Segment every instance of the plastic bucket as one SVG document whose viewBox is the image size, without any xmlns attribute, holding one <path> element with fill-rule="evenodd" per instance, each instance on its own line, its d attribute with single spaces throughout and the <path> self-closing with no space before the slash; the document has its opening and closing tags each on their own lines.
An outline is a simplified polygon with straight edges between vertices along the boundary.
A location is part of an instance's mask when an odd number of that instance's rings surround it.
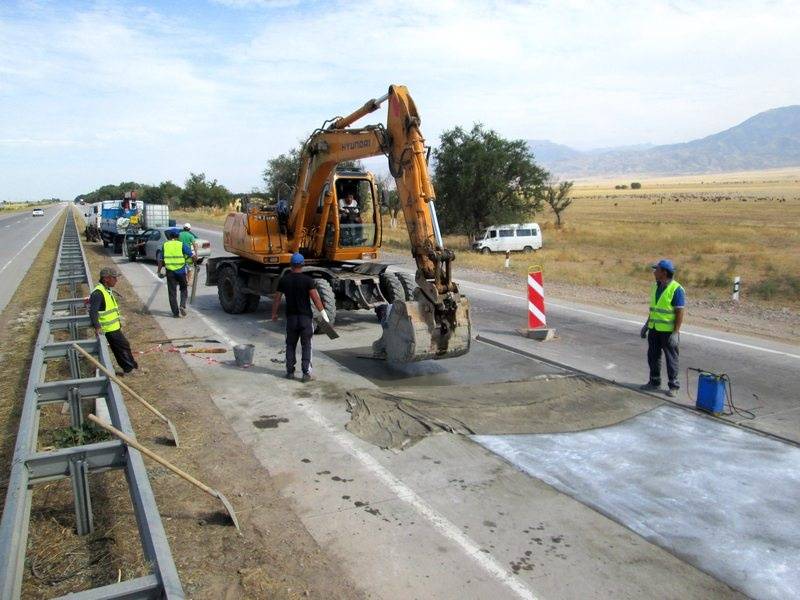
<svg viewBox="0 0 800 600">
<path fill-rule="evenodd" d="M 254 344 L 240 344 L 234 346 L 233 349 L 236 366 L 243 367 L 251 366 L 253 364 L 254 348 Z"/>
</svg>

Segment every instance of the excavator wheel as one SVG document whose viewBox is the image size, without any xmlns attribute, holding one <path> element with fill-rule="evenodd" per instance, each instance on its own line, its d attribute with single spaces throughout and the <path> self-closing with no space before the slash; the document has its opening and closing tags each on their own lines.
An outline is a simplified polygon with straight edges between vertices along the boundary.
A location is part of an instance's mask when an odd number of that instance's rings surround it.
<svg viewBox="0 0 800 600">
<path fill-rule="evenodd" d="M 406 299 L 404 286 L 395 273 L 384 272 L 380 275 L 379 284 L 381 292 L 388 303 L 391 304 L 399 300 L 404 300 Z"/>
<path fill-rule="evenodd" d="M 328 316 L 331 325 L 334 325 L 336 316 L 336 297 L 330 284 L 327 280 L 320 278 L 314 278 L 315 286 Z M 314 334 L 321 332 L 317 323 L 321 318 L 312 303 L 312 311 L 314 315 Z"/>
<path fill-rule="evenodd" d="M 259 306 L 261 297 L 256 294 L 249 294 L 246 301 L 245 308 L 244 312 L 256 312 Z"/>
<path fill-rule="evenodd" d="M 417 285 L 414 276 L 410 274 L 401 272 L 396 272 L 395 275 L 402 285 L 404 290 L 405 296 L 405 300 L 408 301 L 413 300 L 414 296 L 414 291 L 417 287 Z"/>
<path fill-rule="evenodd" d="M 232 314 L 239 314 L 246 311 L 250 294 L 246 293 L 243 288 L 242 281 L 232 267 L 225 267 L 220 272 L 218 278 L 218 296 L 220 304 L 225 312 Z"/>
</svg>

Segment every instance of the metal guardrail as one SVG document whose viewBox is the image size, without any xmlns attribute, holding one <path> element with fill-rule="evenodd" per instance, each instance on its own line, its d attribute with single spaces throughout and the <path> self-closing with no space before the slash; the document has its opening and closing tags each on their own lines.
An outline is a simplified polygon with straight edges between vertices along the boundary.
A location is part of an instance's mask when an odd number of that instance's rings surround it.
<svg viewBox="0 0 800 600">
<path fill-rule="evenodd" d="M 20 598 L 25 563 L 33 488 L 40 483 L 66 478 L 72 479 L 77 533 L 84 536 L 94 530 L 89 483 L 90 474 L 113 469 L 124 469 L 145 559 L 153 570 L 149 575 L 68 595 L 72 599 L 183 599 L 184 595 L 141 454 L 118 440 L 93 443 L 45 452 L 37 451 L 40 407 L 50 403 L 65 403 L 69 405 L 72 426 L 79 427 L 83 424 L 82 400 L 105 397 L 113 426 L 130 435 L 134 435 L 120 390 L 115 383 L 91 370 L 92 376 L 84 377 L 81 373 L 81 364 L 72 344 L 77 343 L 113 371 L 108 345 L 104 338 L 83 337 L 82 333 L 91 326 L 86 305 L 79 293 L 80 285 L 93 286 L 72 210 L 68 210 L 55 268 L 32 361 L 15 448 L 5 505 L 0 526 L 0 600 Z M 71 378 L 45 382 L 46 360 L 66 358 Z M 66 332 L 67 341 L 54 341 L 54 332 Z M 59 290 L 69 289 L 69 298 L 58 300 Z"/>
</svg>

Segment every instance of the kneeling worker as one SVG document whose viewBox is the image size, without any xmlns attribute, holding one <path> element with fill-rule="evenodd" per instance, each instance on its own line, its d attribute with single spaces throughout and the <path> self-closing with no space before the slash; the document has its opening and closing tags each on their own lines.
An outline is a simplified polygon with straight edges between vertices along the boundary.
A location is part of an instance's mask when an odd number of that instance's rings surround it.
<svg viewBox="0 0 800 600">
<path fill-rule="evenodd" d="M 139 367 L 132 353 L 130 344 L 121 331 L 120 310 L 112 289 L 116 284 L 120 273 L 112 268 L 105 267 L 100 270 L 99 282 L 92 292 L 89 299 L 89 315 L 97 336 L 104 334 L 117 362 L 126 374 Z"/>
<path fill-rule="evenodd" d="M 311 344 L 314 331 L 313 318 L 311 303 L 327 318 L 322 301 L 316 288 L 313 278 L 303 273 L 304 257 L 299 253 L 294 253 L 291 258 L 291 271 L 283 275 L 278 285 L 278 290 L 274 295 L 272 309 L 272 320 L 277 321 L 282 295 L 286 295 L 286 376 L 289 380 L 294 378 L 296 359 L 296 347 L 299 338 L 301 344 L 302 354 L 301 362 L 302 374 L 302 382 L 311 381 Z"/>
<path fill-rule="evenodd" d="M 167 240 L 163 243 L 157 269 L 158 276 L 162 277 L 162 268 L 166 267 L 166 275 L 170 307 L 174 317 L 186 316 L 186 303 L 188 296 L 188 283 L 187 279 L 188 263 L 194 261 L 192 248 L 178 240 L 178 233 L 174 230 L 167 230 L 166 234 Z M 176 294 L 178 286 L 180 290 L 180 305 L 177 301 Z"/>
</svg>

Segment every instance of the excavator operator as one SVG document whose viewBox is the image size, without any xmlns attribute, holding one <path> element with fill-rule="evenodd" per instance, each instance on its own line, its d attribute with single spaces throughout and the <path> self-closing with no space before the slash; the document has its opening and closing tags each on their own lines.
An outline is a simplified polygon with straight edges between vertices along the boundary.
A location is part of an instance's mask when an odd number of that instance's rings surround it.
<svg viewBox="0 0 800 600">
<path fill-rule="evenodd" d="M 339 204 L 340 222 L 342 235 L 340 244 L 343 246 L 361 246 L 363 234 L 362 219 L 359 204 L 352 192 L 347 192 L 344 198 L 340 199 Z"/>
<path fill-rule="evenodd" d="M 340 222 L 343 223 L 359 224 L 362 222 L 360 214 L 360 210 L 358 202 L 356 201 L 352 192 L 349 192 L 344 198 L 340 200 L 340 204 L 339 208 L 340 212 Z"/>
</svg>

